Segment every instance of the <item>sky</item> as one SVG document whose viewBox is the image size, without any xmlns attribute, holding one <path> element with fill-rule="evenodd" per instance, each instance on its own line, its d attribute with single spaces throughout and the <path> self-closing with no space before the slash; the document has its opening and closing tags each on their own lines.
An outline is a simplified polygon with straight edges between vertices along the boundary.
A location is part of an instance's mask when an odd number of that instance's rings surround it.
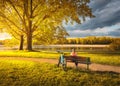
<svg viewBox="0 0 120 86">
<path fill-rule="evenodd" d="M 84 22 L 81 24 L 74 23 L 73 25 L 67 24 L 68 25 L 64 25 L 64 26 L 66 29 L 70 36 L 68 37 L 79 37 L 94 36 L 105 36 L 120 37 L 120 0 L 91 0 L 91 2 L 89 4 L 90 8 L 92 8 L 92 11 L 93 15 L 97 16 L 94 18 L 89 19 L 91 18 L 89 18 Z"/>
<path fill-rule="evenodd" d="M 120 0 L 91 0 L 91 2 L 89 4 L 90 8 L 92 8 L 92 13 L 97 17 L 93 18 L 87 18 L 86 21 L 81 24 L 74 23 L 73 25 L 69 24 L 69 22 L 66 26 L 64 23 L 64 26 L 69 34 L 70 36 L 68 37 L 79 37 L 94 36 L 105 36 L 120 37 Z M 5 38 L 9 38 L 9 35 L 5 33 L 5 36 L 2 32 L 0 35 L 0 40 L 3 40 Z"/>
<path fill-rule="evenodd" d="M 8 33 L 4 32 L 2 33 L 0 33 L 0 40 L 10 39 L 11 37 Z"/>
</svg>

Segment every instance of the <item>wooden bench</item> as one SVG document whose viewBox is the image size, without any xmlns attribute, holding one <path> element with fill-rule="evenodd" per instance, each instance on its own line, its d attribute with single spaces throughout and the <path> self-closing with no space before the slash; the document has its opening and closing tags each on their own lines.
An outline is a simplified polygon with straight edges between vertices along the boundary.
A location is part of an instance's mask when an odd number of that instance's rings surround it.
<svg viewBox="0 0 120 86">
<path fill-rule="evenodd" d="M 71 62 L 75 63 L 75 66 L 78 67 L 78 63 L 82 64 L 86 64 L 87 66 L 87 70 L 89 70 L 89 66 L 91 63 L 90 58 L 88 57 L 76 56 L 77 57 L 69 56 L 64 56 L 61 58 L 60 56 L 58 63 L 58 67 L 61 63 L 64 70 L 65 68 L 66 70 L 67 64 L 67 62 Z"/>
</svg>

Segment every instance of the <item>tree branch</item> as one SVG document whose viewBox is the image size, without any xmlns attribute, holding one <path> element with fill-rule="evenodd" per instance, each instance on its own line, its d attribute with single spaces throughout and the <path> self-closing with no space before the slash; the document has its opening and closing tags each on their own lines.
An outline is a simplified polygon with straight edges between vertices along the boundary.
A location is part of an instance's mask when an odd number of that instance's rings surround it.
<svg viewBox="0 0 120 86">
<path fill-rule="evenodd" d="M 23 20 L 20 14 L 14 5 L 10 0 L 8 0 L 8 1 L 14 9 L 18 15 L 21 20 L 22 22 Z"/>
<path fill-rule="evenodd" d="M 6 14 L 5 16 L 4 14 L 0 12 L 0 15 L 3 19 L 7 19 L 4 21 L 6 21 L 6 24 L 7 22 L 7 20 L 11 23 L 19 30 L 20 30 L 25 33 L 26 33 L 22 28 L 21 30 L 19 26 L 18 26 L 11 20 L 7 17 L 6 18 Z"/>
</svg>

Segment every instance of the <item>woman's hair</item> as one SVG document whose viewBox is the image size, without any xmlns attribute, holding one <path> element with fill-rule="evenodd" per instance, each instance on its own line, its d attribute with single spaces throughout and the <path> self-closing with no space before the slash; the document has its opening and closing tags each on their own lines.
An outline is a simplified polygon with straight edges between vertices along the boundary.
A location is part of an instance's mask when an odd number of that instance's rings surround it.
<svg viewBox="0 0 120 86">
<path fill-rule="evenodd" d="M 75 52 L 75 48 L 74 49 L 73 47 L 72 52 Z"/>
</svg>

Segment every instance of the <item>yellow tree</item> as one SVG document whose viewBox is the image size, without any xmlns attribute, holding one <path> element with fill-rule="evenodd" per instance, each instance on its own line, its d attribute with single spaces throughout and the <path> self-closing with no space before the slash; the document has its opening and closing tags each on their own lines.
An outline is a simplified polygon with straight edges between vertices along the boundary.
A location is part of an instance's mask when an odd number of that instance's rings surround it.
<svg viewBox="0 0 120 86">
<path fill-rule="evenodd" d="M 62 44 L 66 41 L 66 36 L 70 36 L 69 35 L 63 26 L 56 26 L 58 27 L 53 27 L 51 28 L 47 27 L 43 27 L 38 31 L 37 32 L 35 36 L 33 41 L 35 41 L 32 43 L 37 44 L 42 44 L 46 45 L 51 44 L 59 44 L 57 43 Z"/>
<path fill-rule="evenodd" d="M 93 17 L 91 10 L 88 5 L 88 2 L 89 4 L 90 0 L 1 0 L 0 3 L 0 8 L 1 6 L 0 13 L 0 17 L 2 17 L 8 24 L 12 26 L 11 30 L 14 27 L 16 32 L 20 32 L 20 35 L 24 35 L 23 34 L 26 36 L 27 46 L 27 50 L 32 50 L 32 37 L 39 33 L 37 33 L 38 31 L 44 27 L 49 28 L 48 33 L 50 29 L 54 27 L 61 26 L 64 19 L 67 23 L 70 19 L 70 21 L 74 21 L 78 23 L 80 23 L 81 19 L 85 20 L 85 17 Z M 56 30 L 55 28 L 54 30 Z"/>
</svg>

